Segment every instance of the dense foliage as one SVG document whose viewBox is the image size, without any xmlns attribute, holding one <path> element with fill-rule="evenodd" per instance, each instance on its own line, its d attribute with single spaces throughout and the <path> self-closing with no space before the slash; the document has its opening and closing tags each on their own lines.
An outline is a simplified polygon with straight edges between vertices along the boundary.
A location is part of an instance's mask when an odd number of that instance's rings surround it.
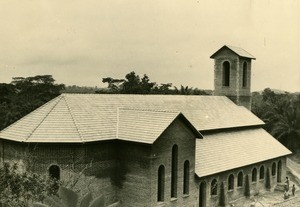
<svg viewBox="0 0 300 207">
<path fill-rule="evenodd" d="M 132 71 L 126 75 L 124 79 L 117 79 L 109 77 L 102 79 L 102 82 L 108 84 L 108 89 L 99 89 L 96 93 L 105 93 L 128 94 L 169 94 L 192 95 L 209 95 L 209 91 L 202 90 L 195 88 L 191 88 L 187 86 L 181 86 L 180 88 L 172 87 L 172 83 L 165 83 L 159 84 L 150 81 L 150 78 L 146 74 L 141 78 Z"/>
<path fill-rule="evenodd" d="M 52 179 L 42 177 L 42 176 L 24 171 L 21 166 L 15 163 L 10 164 L 8 163 L 4 163 L 0 167 L 0 206 L 11 207 L 17 207 L 15 206 L 22 207 L 29 206 L 34 201 L 42 201 L 45 194 L 52 195 L 56 195 L 57 191 L 58 182 Z"/>
<path fill-rule="evenodd" d="M 79 195 L 71 189 L 63 187 L 59 188 L 58 196 L 54 195 L 50 196 L 46 196 L 44 200 L 44 204 L 40 202 L 37 202 L 32 206 L 37 207 L 74 207 L 78 206 L 83 207 L 114 207 L 119 206 L 119 202 L 114 203 L 109 205 L 106 205 L 104 196 L 103 195 L 99 196 L 94 199 L 93 198 L 91 193 L 86 194 L 81 200 L 79 203 Z"/>
<path fill-rule="evenodd" d="M 262 119 L 266 124 L 264 128 L 283 144 L 290 149 L 294 151 L 300 148 L 300 94 L 280 93 L 276 93 L 267 87 L 261 94 L 257 92 L 253 94 L 252 108 L 252 112 Z"/>
<path fill-rule="evenodd" d="M 13 78 L 12 82 L 9 84 L 4 83 L 0 83 L 0 130 L 1 130 L 32 111 L 60 94 L 60 93 L 64 88 L 64 84 L 55 84 L 55 81 L 51 75 L 39 75 L 37 76 L 24 78 L 20 77 Z"/>
</svg>

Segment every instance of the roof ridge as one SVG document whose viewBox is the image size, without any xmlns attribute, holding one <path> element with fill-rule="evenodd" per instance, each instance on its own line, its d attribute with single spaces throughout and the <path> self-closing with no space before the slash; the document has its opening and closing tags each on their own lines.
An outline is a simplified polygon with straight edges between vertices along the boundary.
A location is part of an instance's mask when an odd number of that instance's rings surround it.
<svg viewBox="0 0 300 207">
<path fill-rule="evenodd" d="M 58 96 L 58 100 L 52 107 L 41 121 L 37 125 L 27 137 L 24 141 L 27 141 L 31 136 L 44 121 L 55 107 L 60 101 L 63 97 L 64 96 Z M 39 109 L 38 107 L 37 111 Z M 43 105 L 44 106 L 47 104 Z"/>
<path fill-rule="evenodd" d="M 78 128 L 78 126 L 74 117 L 72 113 L 71 107 L 70 107 L 68 102 L 66 98 L 65 97 L 64 95 L 63 97 L 64 99 L 68 109 L 70 113 L 70 115 L 75 126 L 76 130 L 77 131 L 82 142 L 84 143 L 84 141 L 81 133 Z"/>
<path fill-rule="evenodd" d="M 133 108 L 123 107 L 125 108 L 121 107 L 118 107 L 118 109 L 122 110 L 141 111 L 154 112 L 158 112 L 171 113 L 178 114 L 183 112 L 180 111 L 174 111 L 168 110 L 158 109 L 154 109 L 138 108 Z"/>
<path fill-rule="evenodd" d="M 102 93 L 104 94 L 98 93 L 63 93 L 60 95 L 66 96 L 70 96 L 74 95 L 75 96 L 102 96 L 100 95 L 107 96 L 168 96 L 173 97 L 171 96 L 184 97 L 212 97 L 212 95 L 190 95 L 172 94 L 124 94 L 118 93 L 120 94 L 114 93 Z M 203 89 L 206 90 L 213 90 L 211 89 Z"/>
</svg>

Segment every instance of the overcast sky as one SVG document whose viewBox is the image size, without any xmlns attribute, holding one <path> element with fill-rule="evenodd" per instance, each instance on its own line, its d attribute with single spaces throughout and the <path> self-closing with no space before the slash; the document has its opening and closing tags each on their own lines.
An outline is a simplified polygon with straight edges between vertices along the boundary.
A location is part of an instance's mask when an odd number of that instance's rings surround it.
<svg viewBox="0 0 300 207">
<path fill-rule="evenodd" d="M 172 83 L 177 86 L 181 85 L 205 89 L 213 89 L 213 60 L 208 57 L 225 44 L 241 47 L 257 58 L 252 64 L 252 91 L 261 90 L 267 87 L 291 91 L 300 91 L 300 72 L 299 15 L 300 9 L 298 0 L 199 0 L 88 0 L 82 1 L 70 0 L 8 0 L 0 0 L 0 82 L 10 82 L 12 77 L 21 76 L 25 77 L 37 75 L 50 74 L 56 79 L 57 83 L 63 83 L 67 85 L 94 86 L 105 86 L 101 81 L 103 77 L 123 78 L 127 73 L 134 71 L 140 75 L 147 74 L 151 80 L 160 83 Z"/>
</svg>

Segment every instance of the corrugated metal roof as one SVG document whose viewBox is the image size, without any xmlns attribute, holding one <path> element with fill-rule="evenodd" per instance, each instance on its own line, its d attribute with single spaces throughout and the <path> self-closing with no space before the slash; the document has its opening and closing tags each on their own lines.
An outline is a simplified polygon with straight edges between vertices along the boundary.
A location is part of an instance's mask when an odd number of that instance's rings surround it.
<svg viewBox="0 0 300 207">
<path fill-rule="evenodd" d="M 245 57 L 248 58 L 253 59 L 255 60 L 256 58 L 248 52 L 245 50 L 241 48 L 227 45 L 225 45 L 218 50 L 212 55 L 211 56 L 210 58 L 214 58 L 217 53 L 224 48 L 228 48 L 229 49 L 235 53 L 239 56 L 241 57 Z"/>
<path fill-rule="evenodd" d="M 243 130 L 227 132 L 217 133 L 204 136 L 204 139 L 196 139 L 196 167 L 195 172 L 200 177 L 206 176 L 232 169 L 241 167 L 290 154 L 292 153 L 263 129 L 249 129 L 247 130 Z"/>
<path fill-rule="evenodd" d="M 236 105 L 226 97 L 218 96 L 192 96 L 170 95 L 131 95 L 109 94 L 62 94 L 10 126 L 0 132 L 0 137 L 6 139 L 25 142 L 88 142 L 115 139 L 117 130 L 117 112 L 118 108 L 126 108 L 143 109 L 155 111 L 181 111 L 189 121 L 199 130 L 206 130 L 247 126 L 261 125 L 264 123 L 249 111 L 243 107 Z"/>
</svg>

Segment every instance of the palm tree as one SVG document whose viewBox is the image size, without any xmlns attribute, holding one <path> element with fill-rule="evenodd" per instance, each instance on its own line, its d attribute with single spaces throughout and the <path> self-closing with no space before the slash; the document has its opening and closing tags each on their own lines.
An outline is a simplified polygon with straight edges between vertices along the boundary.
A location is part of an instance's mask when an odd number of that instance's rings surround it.
<svg viewBox="0 0 300 207">
<path fill-rule="evenodd" d="M 277 113 L 276 117 L 273 118 L 277 120 L 275 123 L 272 129 L 272 134 L 287 147 L 292 150 L 294 150 L 300 147 L 300 101 L 298 100 L 290 100 L 288 105 L 282 105 L 286 107 L 285 108 L 281 108 L 281 113 Z"/>
</svg>

